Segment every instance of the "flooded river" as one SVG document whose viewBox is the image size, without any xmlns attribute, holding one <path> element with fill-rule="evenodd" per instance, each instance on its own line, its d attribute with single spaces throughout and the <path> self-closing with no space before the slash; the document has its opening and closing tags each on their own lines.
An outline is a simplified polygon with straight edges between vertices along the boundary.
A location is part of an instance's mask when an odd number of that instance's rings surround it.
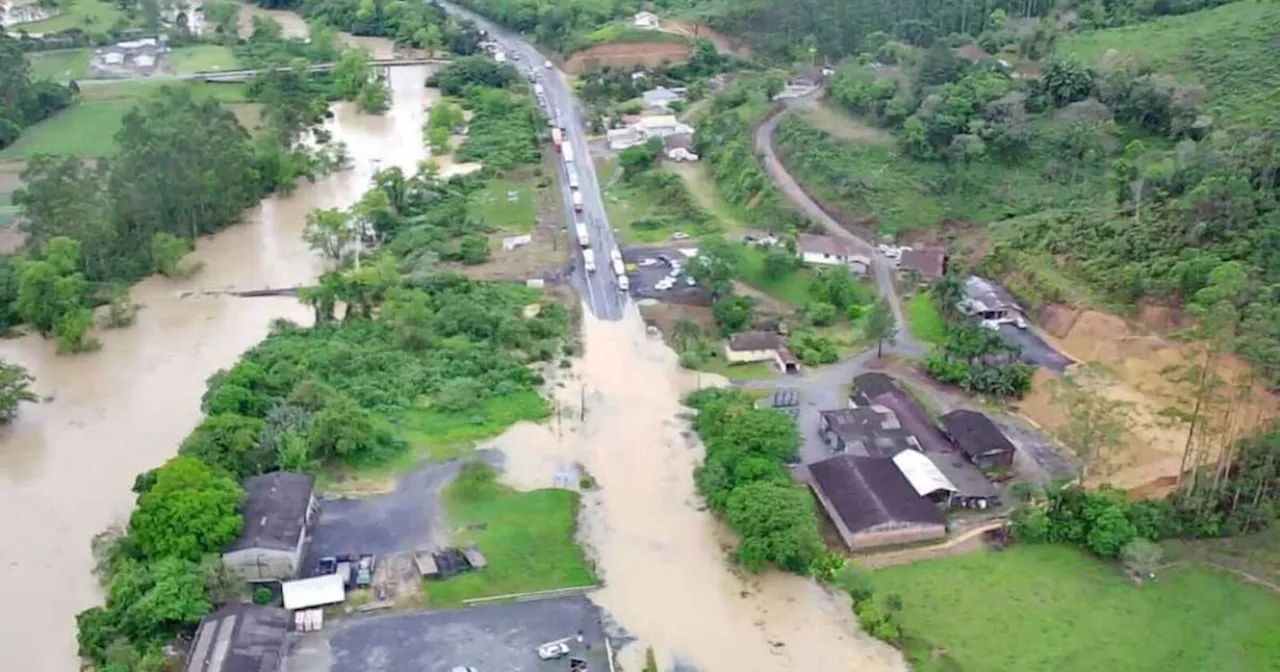
<svg viewBox="0 0 1280 672">
<path fill-rule="evenodd" d="M 177 298 L 184 290 L 294 286 L 314 282 L 322 267 L 300 238 L 305 215 L 312 208 L 345 207 L 365 191 L 376 165 L 412 170 L 425 155 L 421 138 L 426 68 L 397 68 L 390 71 L 394 107 L 384 116 L 370 118 L 346 103 L 337 106 L 330 126 L 334 139 L 346 142 L 355 165 L 352 169 L 300 187 L 288 197 L 270 198 L 245 214 L 243 223 L 199 243 L 194 256 L 205 264 L 204 270 L 185 282 L 152 277 L 133 288 L 133 300 L 143 305 L 135 326 L 99 334 L 103 349 L 87 355 L 57 356 L 53 342 L 34 337 L 0 341 L 0 357 L 26 366 L 36 378 L 36 392 L 54 398 L 48 403 L 24 406 L 16 423 L 0 435 L 0 538 L 0 645 L 5 671 L 62 672 L 76 669 L 74 614 L 100 601 L 100 592 L 91 573 L 90 538 L 108 526 L 124 522 L 134 503 L 130 489 L 135 475 L 165 461 L 200 418 L 199 402 L 206 378 L 262 339 L 275 318 L 308 321 L 311 312 L 290 298 Z M 384 54 L 391 50 L 385 40 L 365 44 Z"/>
<path fill-rule="evenodd" d="M 495 441 L 507 456 L 506 478 L 519 488 L 549 487 L 556 475 L 582 464 L 601 486 L 584 497 L 581 533 L 606 585 L 593 598 L 640 642 L 623 650 L 624 668 L 640 669 L 645 646 L 653 646 L 660 660 L 682 660 L 706 672 L 826 671 L 855 670 L 866 672 L 906 669 L 900 653 L 859 632 L 846 597 L 830 594 L 811 581 L 777 572 L 761 577 L 738 577 L 726 560 L 727 536 L 709 513 L 700 509 L 691 474 L 703 452 L 680 414 L 687 411 L 678 402 L 685 392 L 716 381 L 679 368 L 675 354 L 657 338 L 647 337 L 634 304 L 621 322 L 605 322 L 586 316 L 584 356 L 558 394 L 562 420 L 541 426 L 523 423 Z M 585 398 L 586 422 L 576 421 Z"/>
</svg>

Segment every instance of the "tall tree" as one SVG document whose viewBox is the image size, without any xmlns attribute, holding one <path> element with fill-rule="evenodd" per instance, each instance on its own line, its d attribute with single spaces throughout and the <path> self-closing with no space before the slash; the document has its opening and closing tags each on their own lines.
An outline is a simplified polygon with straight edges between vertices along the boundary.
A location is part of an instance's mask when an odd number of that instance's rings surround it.
<svg viewBox="0 0 1280 672">
<path fill-rule="evenodd" d="M 138 504 L 129 521 L 129 531 L 143 556 L 153 559 L 172 557 L 196 561 L 205 553 L 217 551 L 235 539 L 242 529 L 243 520 L 238 511 L 243 491 L 230 476 L 193 457 L 177 456 L 155 471 L 154 484 L 138 498 Z"/>
<path fill-rule="evenodd" d="M 883 353 L 883 343 L 887 340 L 892 340 L 896 333 L 895 319 L 890 305 L 887 298 L 880 297 L 867 315 L 864 331 L 867 338 L 874 339 L 877 343 L 877 358 L 881 357 Z"/>
<path fill-rule="evenodd" d="M 1084 363 L 1077 371 L 1054 382 L 1052 398 L 1064 411 L 1064 422 L 1056 431 L 1059 439 L 1073 451 L 1079 461 L 1078 482 L 1082 484 L 1086 478 L 1106 469 L 1114 455 L 1123 445 L 1131 424 L 1129 416 L 1132 404 L 1113 399 L 1104 394 L 1109 375 L 1105 368 L 1095 363 Z"/>
<path fill-rule="evenodd" d="M 37 402 L 38 398 L 30 389 L 30 384 L 35 380 L 24 367 L 0 360 L 0 425 L 9 424 L 16 418 L 20 404 L 24 402 Z"/>
</svg>

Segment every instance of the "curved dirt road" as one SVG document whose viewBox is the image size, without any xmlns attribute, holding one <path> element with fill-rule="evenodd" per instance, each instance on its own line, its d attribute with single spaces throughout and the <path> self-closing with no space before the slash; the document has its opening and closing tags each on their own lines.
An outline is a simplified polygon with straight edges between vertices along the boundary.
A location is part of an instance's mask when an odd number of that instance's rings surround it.
<svg viewBox="0 0 1280 672">
<path fill-rule="evenodd" d="M 899 302 L 893 280 L 893 269 L 888 259 L 880 255 L 872 243 L 861 238 L 842 226 L 805 193 L 793 176 L 789 173 L 778 158 L 772 144 L 773 134 L 782 118 L 791 112 L 789 108 L 770 117 L 758 127 L 753 140 L 767 173 L 784 195 L 803 212 L 821 225 L 829 235 L 851 242 L 859 248 L 861 253 L 872 259 L 872 271 L 881 294 L 889 300 L 897 326 L 895 342 L 891 350 L 905 356 L 919 356 L 924 354 L 924 347 L 913 338 Z"/>
</svg>

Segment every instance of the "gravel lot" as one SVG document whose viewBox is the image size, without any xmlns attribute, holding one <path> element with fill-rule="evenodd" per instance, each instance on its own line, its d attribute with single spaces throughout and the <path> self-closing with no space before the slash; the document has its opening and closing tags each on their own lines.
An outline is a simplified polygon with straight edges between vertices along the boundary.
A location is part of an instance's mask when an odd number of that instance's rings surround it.
<svg viewBox="0 0 1280 672">
<path fill-rule="evenodd" d="M 584 596 L 433 612 L 414 612 L 357 616 L 327 622 L 324 631 L 292 634 L 282 672 L 449 672 L 456 666 L 472 666 L 479 672 L 567 671 L 568 658 L 540 662 L 535 649 L 543 643 L 569 638 L 571 655 L 587 661 L 591 672 L 608 670 L 599 609 Z M 575 641 L 580 632 L 584 642 Z"/>
</svg>

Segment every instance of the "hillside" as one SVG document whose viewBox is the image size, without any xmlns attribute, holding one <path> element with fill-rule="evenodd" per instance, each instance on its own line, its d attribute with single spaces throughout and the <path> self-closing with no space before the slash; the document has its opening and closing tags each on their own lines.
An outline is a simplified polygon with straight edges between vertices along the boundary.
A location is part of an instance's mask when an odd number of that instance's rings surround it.
<svg viewBox="0 0 1280 672">
<path fill-rule="evenodd" d="M 1109 51 L 1132 55 L 1145 65 L 1184 81 L 1202 84 L 1208 92 L 1208 108 L 1215 116 L 1218 125 L 1232 125 L 1244 122 L 1256 124 L 1280 118 L 1280 50 L 1275 37 L 1280 34 L 1280 4 L 1264 2 L 1236 2 L 1215 9 L 1182 16 L 1168 17 L 1138 25 L 1071 35 L 1058 42 L 1060 53 L 1076 55 L 1089 64 L 1096 63 Z"/>
</svg>

